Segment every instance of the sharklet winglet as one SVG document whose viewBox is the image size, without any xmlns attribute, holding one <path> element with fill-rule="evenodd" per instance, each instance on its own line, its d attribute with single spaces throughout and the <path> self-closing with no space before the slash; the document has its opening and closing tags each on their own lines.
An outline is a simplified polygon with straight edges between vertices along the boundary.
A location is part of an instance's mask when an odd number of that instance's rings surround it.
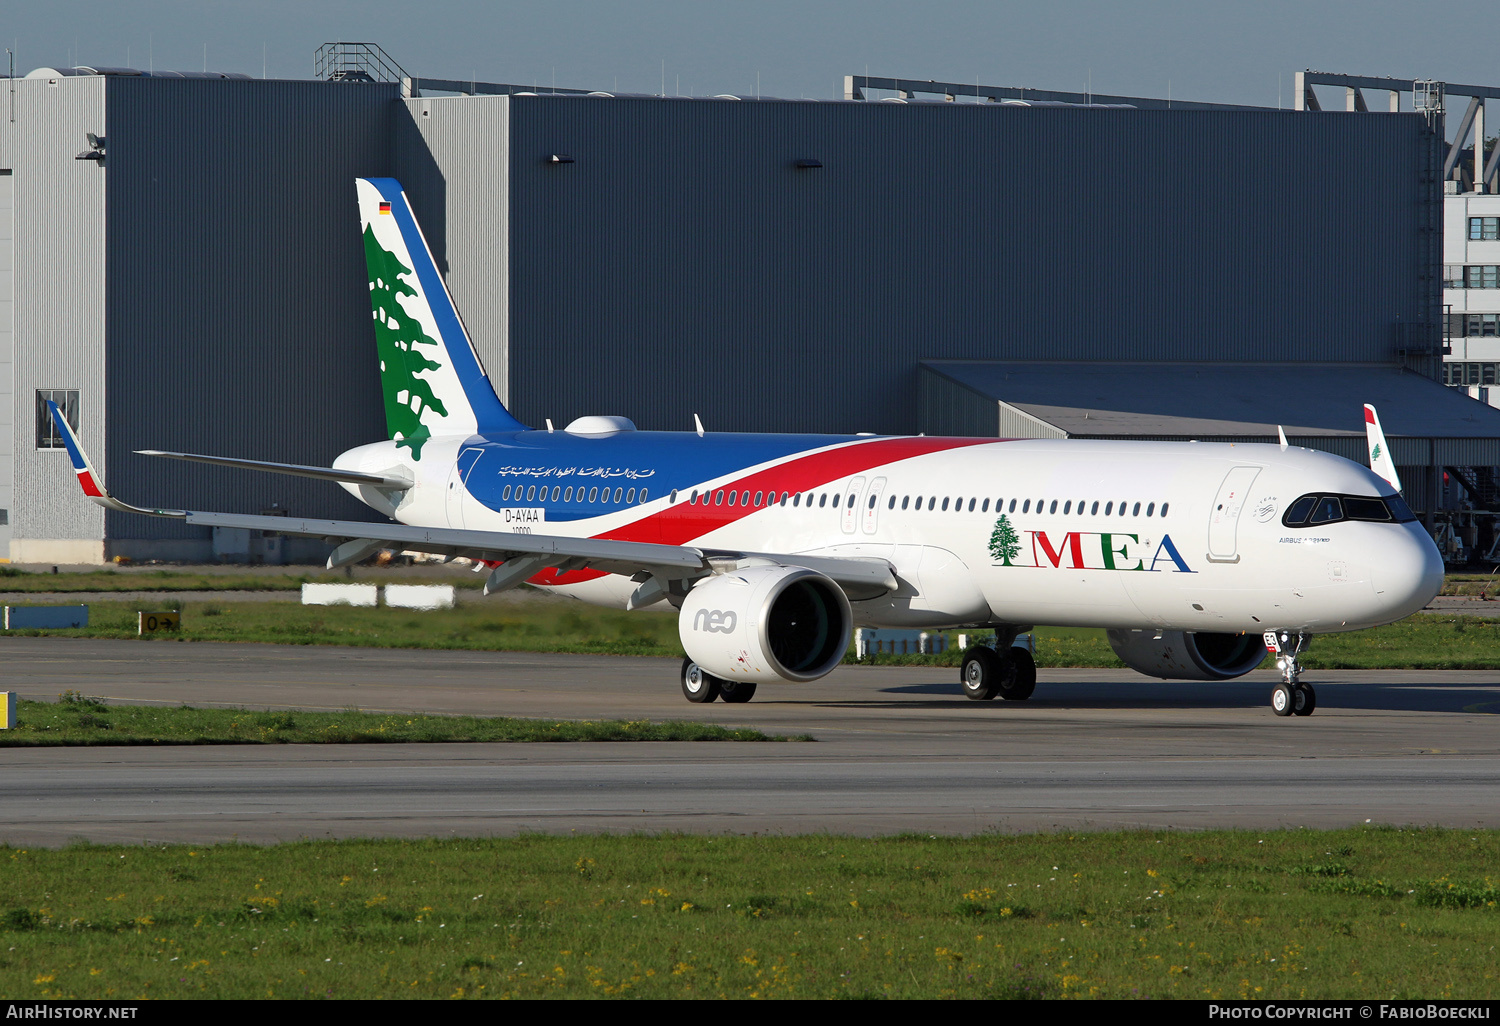
<svg viewBox="0 0 1500 1026">
<path fill-rule="evenodd" d="M 117 511 L 180 519 L 188 516 L 186 511 L 141 508 L 122 502 L 110 495 L 70 426 L 55 402 L 47 400 L 49 411 L 67 450 L 80 485 L 85 494 L 98 505 Z"/>
</svg>

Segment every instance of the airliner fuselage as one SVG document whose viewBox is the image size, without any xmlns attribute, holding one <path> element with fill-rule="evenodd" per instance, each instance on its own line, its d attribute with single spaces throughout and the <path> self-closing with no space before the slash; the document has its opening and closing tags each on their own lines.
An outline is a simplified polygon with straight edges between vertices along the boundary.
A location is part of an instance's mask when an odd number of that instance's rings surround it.
<svg viewBox="0 0 1500 1026">
<path fill-rule="evenodd" d="M 1379 478 L 1363 467 L 1326 453 L 1260 444 L 1178 443 L 666 433 L 626 430 L 590 435 L 540 431 L 427 440 L 420 461 L 389 441 L 346 452 L 335 466 L 360 471 L 406 466 L 418 483 L 399 498 L 344 486 L 402 522 L 486 531 L 545 534 L 809 555 L 882 558 L 894 565 L 901 587 L 888 595 L 851 602 L 858 626 L 937 627 L 996 623 L 1254 633 L 1280 628 L 1323 633 L 1386 624 L 1422 608 L 1442 583 L 1442 562 L 1431 540 Z M 629 578 L 587 570 L 537 573 L 530 582 L 605 605 L 623 606 L 636 586 Z M 1365 497 L 1379 504 L 1364 512 L 1384 519 L 1350 519 L 1340 500 L 1340 516 L 1286 523 L 1288 508 L 1305 497 Z"/>
</svg>

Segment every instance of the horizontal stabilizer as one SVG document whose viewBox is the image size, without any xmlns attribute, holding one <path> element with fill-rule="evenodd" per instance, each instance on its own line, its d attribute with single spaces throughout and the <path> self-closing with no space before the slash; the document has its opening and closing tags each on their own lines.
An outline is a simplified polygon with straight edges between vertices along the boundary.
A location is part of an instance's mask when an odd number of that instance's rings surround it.
<svg viewBox="0 0 1500 1026">
<path fill-rule="evenodd" d="M 404 490 L 413 486 L 414 478 L 403 468 L 397 467 L 383 473 L 371 473 L 312 466 L 285 464 L 197 454 L 151 450 L 137 450 L 137 454 L 250 470 L 370 486 L 388 490 Z"/>
</svg>

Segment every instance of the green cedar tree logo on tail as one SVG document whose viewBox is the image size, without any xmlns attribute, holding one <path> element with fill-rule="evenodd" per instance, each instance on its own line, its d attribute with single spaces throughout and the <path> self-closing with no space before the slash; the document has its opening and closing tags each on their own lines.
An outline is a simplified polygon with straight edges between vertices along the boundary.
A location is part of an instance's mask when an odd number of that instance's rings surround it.
<svg viewBox="0 0 1500 1026">
<path fill-rule="evenodd" d="M 414 458 L 420 459 L 421 448 L 432 432 L 421 421 L 421 414 L 429 408 L 441 417 L 449 415 L 445 405 L 433 394 L 430 383 L 417 374 L 443 366 L 417 351 L 417 344 L 440 348 L 440 343 L 428 336 L 417 321 L 409 316 L 397 301 L 398 295 L 416 295 L 416 290 L 402 278 L 413 272 L 376 240 L 372 227 L 367 225 L 364 234 L 364 245 L 371 286 L 371 298 L 388 429 L 391 437 L 412 450 Z M 404 392 L 407 396 L 403 402 L 397 397 Z"/>
<path fill-rule="evenodd" d="M 989 552 L 996 561 L 1005 566 L 1012 566 L 1012 561 L 1019 553 L 1019 537 L 1004 513 L 997 520 L 989 542 Z"/>
<path fill-rule="evenodd" d="M 1372 461 L 1378 461 L 1381 457 L 1381 446 L 1377 443 L 1371 450 Z"/>
</svg>

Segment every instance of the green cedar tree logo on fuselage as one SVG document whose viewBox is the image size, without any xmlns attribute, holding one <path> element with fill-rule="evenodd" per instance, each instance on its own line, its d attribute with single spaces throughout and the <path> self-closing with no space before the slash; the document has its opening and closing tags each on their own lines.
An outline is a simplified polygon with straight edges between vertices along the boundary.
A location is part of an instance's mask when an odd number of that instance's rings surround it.
<svg viewBox="0 0 1500 1026">
<path fill-rule="evenodd" d="M 1020 552 L 1019 537 L 1005 514 L 1001 514 L 996 523 L 989 542 L 989 552 L 999 565 L 1012 566 L 1012 561 Z"/>
</svg>

